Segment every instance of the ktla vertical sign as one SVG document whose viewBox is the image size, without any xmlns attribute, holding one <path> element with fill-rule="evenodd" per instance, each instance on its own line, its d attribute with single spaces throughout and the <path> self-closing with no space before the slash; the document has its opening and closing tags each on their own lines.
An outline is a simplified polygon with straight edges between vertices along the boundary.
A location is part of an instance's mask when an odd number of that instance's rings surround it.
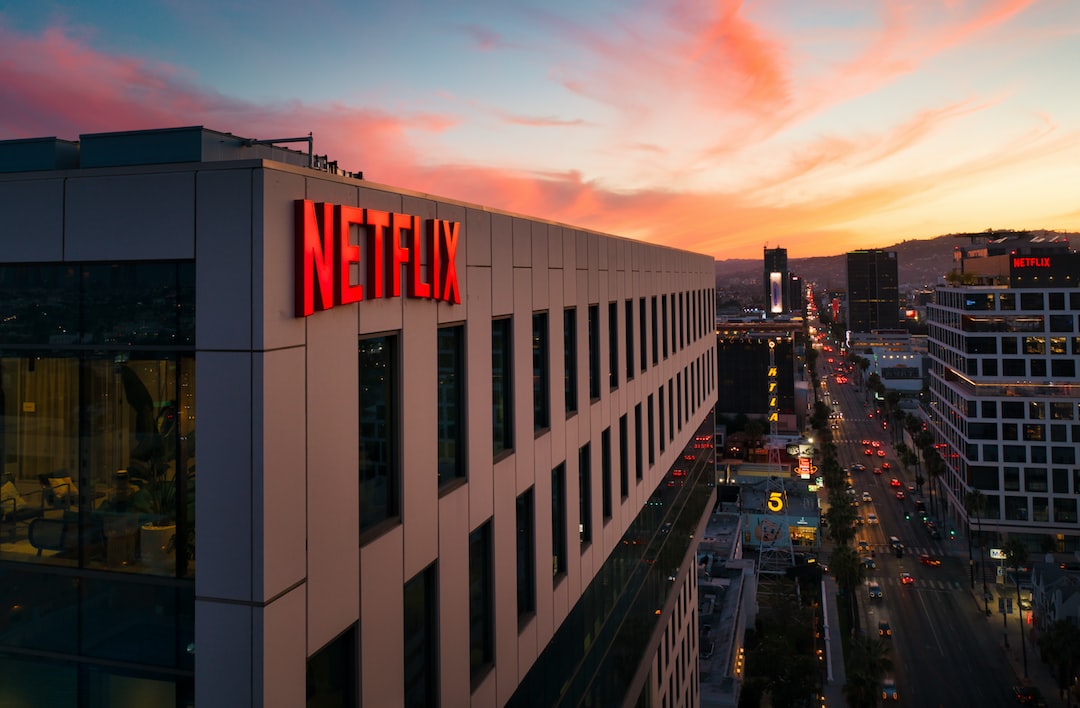
<svg viewBox="0 0 1080 708">
<path fill-rule="evenodd" d="M 456 254 L 460 233 L 460 223 L 364 208 L 295 200 L 295 316 L 302 317 L 336 306 L 374 299 L 402 297 L 402 266 L 406 266 L 406 297 L 460 304 L 460 294 L 456 268 Z M 359 227 L 360 242 L 353 244 L 350 238 L 354 226 Z M 353 283 L 351 277 L 354 267 L 363 277 L 363 283 Z M 428 255 L 426 267 L 421 261 L 425 247 Z"/>
</svg>

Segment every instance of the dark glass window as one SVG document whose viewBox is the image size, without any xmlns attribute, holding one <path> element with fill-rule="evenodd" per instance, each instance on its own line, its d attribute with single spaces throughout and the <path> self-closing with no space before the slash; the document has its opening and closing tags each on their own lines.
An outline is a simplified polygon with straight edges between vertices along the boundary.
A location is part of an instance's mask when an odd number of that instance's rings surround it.
<svg viewBox="0 0 1080 708">
<path fill-rule="evenodd" d="M 492 410 L 493 452 L 496 456 L 513 449 L 512 358 L 512 320 L 508 318 L 492 320 Z"/>
<path fill-rule="evenodd" d="M 652 467 L 655 463 L 655 420 L 653 395 L 651 393 L 648 397 L 647 407 L 648 429 L 648 458 L 649 466 Z"/>
<path fill-rule="evenodd" d="M 1049 331 L 1059 333 L 1071 333 L 1075 331 L 1074 315 L 1049 315 Z"/>
<path fill-rule="evenodd" d="M 552 563 L 553 574 L 557 579 L 567 572 L 567 516 L 565 464 L 559 464 L 552 470 L 551 491 L 551 513 L 553 558 Z"/>
<path fill-rule="evenodd" d="M 675 436 L 675 412 L 676 410 L 674 405 L 675 395 L 675 388 L 673 388 L 673 379 L 668 379 L 668 415 L 669 441 L 673 441 Z"/>
<path fill-rule="evenodd" d="M 405 583 L 403 595 L 404 655 L 404 705 L 410 708 L 422 708 L 438 705 L 438 611 L 437 566 L 432 564 Z"/>
<path fill-rule="evenodd" d="M 491 667 L 494 655 L 494 619 L 491 522 L 489 519 L 469 535 L 469 573 L 470 675 L 473 688 Z"/>
<path fill-rule="evenodd" d="M 1044 309 L 1044 302 L 1043 293 L 1039 292 L 1022 292 L 1020 295 L 1020 310 L 1040 310 Z"/>
<path fill-rule="evenodd" d="M 625 300 L 625 320 L 626 324 L 625 331 L 626 373 L 627 382 L 631 380 L 635 377 L 634 346 L 634 329 L 633 324 L 634 320 L 633 303 L 632 299 Z"/>
<path fill-rule="evenodd" d="M 647 368 L 647 344 L 648 340 L 647 335 L 647 327 L 646 298 L 642 296 L 639 300 L 639 328 L 640 368 L 643 373 Z"/>
<path fill-rule="evenodd" d="M 587 443 L 579 449 L 578 467 L 579 495 L 579 539 L 582 549 L 592 541 L 592 507 L 591 492 L 592 488 L 591 477 L 591 445 Z"/>
<path fill-rule="evenodd" d="M 642 446 L 644 442 L 642 418 L 642 405 L 639 403 L 635 405 L 635 438 L 638 443 L 635 447 L 635 477 L 637 481 L 643 481 L 643 464 L 644 456 Z"/>
<path fill-rule="evenodd" d="M 516 523 L 517 527 L 516 546 L 517 590 L 517 607 L 519 622 L 535 613 L 536 607 L 536 578 L 535 547 L 536 541 L 534 491 L 531 487 L 516 498 Z"/>
<path fill-rule="evenodd" d="M 611 428 L 606 428 L 601 435 L 601 482 L 602 514 L 605 522 L 612 518 L 612 463 Z"/>
<path fill-rule="evenodd" d="M 661 331 L 662 349 L 663 357 L 666 359 L 669 355 L 669 328 L 668 297 L 664 293 L 661 297 L 661 305 L 662 327 Z"/>
<path fill-rule="evenodd" d="M 628 418 L 626 414 L 620 416 L 619 427 L 619 436 L 620 496 L 621 500 L 627 500 L 629 493 L 629 441 Z"/>
<path fill-rule="evenodd" d="M 548 316 L 547 312 L 533 313 L 532 328 L 533 402 L 534 424 L 534 431 L 546 430 L 549 426 L 549 385 Z"/>
<path fill-rule="evenodd" d="M 618 307 L 616 302 L 609 302 L 608 312 L 609 386 L 612 389 L 617 388 L 619 382 L 618 347 Z"/>
<path fill-rule="evenodd" d="M 666 448 L 665 421 L 665 390 L 662 384 L 658 391 L 659 428 L 659 438 L 660 452 L 663 453 Z"/>
<path fill-rule="evenodd" d="M 466 476 L 466 459 L 465 418 L 461 412 L 465 410 L 464 325 L 439 328 L 437 338 L 437 427 L 438 483 L 442 486 Z"/>
<path fill-rule="evenodd" d="M 1017 359 L 1005 358 L 1002 363 L 1002 372 L 1004 376 L 1019 377 L 1026 376 L 1026 372 L 1025 361 L 1022 359 Z"/>
<path fill-rule="evenodd" d="M 1055 379 L 1072 378 L 1076 377 L 1076 362 L 1072 359 L 1053 359 L 1051 362 L 1051 374 Z"/>
<path fill-rule="evenodd" d="M 565 411 L 569 414 L 577 411 L 577 329 L 576 308 L 569 308 L 564 311 L 564 379 Z"/>
<path fill-rule="evenodd" d="M 982 359 L 982 376 L 998 376 L 998 360 L 995 358 Z"/>
<path fill-rule="evenodd" d="M 386 335 L 359 340 L 359 454 L 360 531 L 364 531 L 384 520 L 399 517 L 399 465 L 398 442 L 399 411 L 398 376 L 398 336 Z"/>
<path fill-rule="evenodd" d="M 588 339 L 589 361 L 589 394 L 592 401 L 600 398 L 600 361 L 599 342 L 600 334 L 599 313 L 598 304 L 588 305 Z"/>
<path fill-rule="evenodd" d="M 652 362 L 653 366 L 657 365 L 659 360 L 658 353 L 658 341 L 659 337 L 658 328 L 658 311 L 657 296 L 651 296 L 651 313 L 652 327 L 651 331 L 652 349 Z"/>
</svg>

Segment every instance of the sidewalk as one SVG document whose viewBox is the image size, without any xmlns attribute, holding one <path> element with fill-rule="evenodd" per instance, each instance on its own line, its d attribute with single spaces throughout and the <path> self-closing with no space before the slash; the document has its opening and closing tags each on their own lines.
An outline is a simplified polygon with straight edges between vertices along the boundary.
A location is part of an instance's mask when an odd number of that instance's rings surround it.
<svg viewBox="0 0 1080 708">
<path fill-rule="evenodd" d="M 823 700 L 821 704 L 822 708 L 847 708 L 843 689 L 846 682 L 842 640 L 840 631 L 836 596 L 838 591 L 834 578 L 830 574 L 823 577 L 825 592 L 826 628 L 825 636 L 827 650 L 826 663 L 826 679 L 822 688 Z"/>
<path fill-rule="evenodd" d="M 1046 702 L 1047 706 L 1070 706 L 1069 701 L 1061 697 L 1058 691 L 1057 683 L 1048 666 L 1041 660 L 1039 650 L 1033 638 L 1030 626 L 1025 625 L 1025 636 L 1026 648 L 1022 646 L 1015 615 L 1008 615 L 1008 648 L 1004 643 L 1004 632 L 998 632 L 998 646 L 1010 663 L 1016 677 L 1016 684 L 1032 685 L 1038 688 Z M 984 614 L 987 603 L 983 600 L 981 584 L 970 590 L 971 596 L 978 611 Z M 1000 621 L 1001 616 L 997 611 L 998 587 L 990 590 L 994 597 L 989 602 L 991 616 L 987 619 Z M 1024 654 L 1026 650 L 1028 679 L 1024 680 Z"/>
</svg>

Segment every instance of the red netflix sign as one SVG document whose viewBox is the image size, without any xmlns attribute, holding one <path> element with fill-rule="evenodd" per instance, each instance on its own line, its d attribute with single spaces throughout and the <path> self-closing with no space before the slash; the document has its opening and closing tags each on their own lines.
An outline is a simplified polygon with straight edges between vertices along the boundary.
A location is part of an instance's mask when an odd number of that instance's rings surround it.
<svg viewBox="0 0 1080 708">
<path fill-rule="evenodd" d="M 1025 268 L 1030 267 L 1047 268 L 1051 267 L 1051 261 L 1050 257 L 1020 257 L 1014 256 L 1012 259 L 1013 268 Z"/>
<path fill-rule="evenodd" d="M 402 265 L 408 265 L 406 276 L 407 297 L 461 304 L 456 268 L 456 255 L 461 223 L 437 219 L 422 219 L 417 216 L 304 200 L 295 200 L 295 238 L 296 316 L 303 317 L 335 306 L 373 299 L 400 297 L 402 286 Z M 366 261 L 361 264 L 361 245 L 351 243 L 349 237 L 353 226 L 359 226 Z M 354 264 L 360 267 L 365 282 L 356 285 L 351 282 L 350 273 Z M 420 261 L 425 245 L 429 256 L 426 268 Z"/>
</svg>

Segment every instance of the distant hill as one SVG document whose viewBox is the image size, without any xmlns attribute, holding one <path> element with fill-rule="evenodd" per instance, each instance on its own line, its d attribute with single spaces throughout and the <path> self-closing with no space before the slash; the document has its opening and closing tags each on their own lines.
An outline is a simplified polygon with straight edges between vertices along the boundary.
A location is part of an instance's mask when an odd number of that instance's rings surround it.
<svg viewBox="0 0 1080 708">
<path fill-rule="evenodd" d="M 970 245 L 971 241 L 964 235 L 944 235 L 930 239 L 908 240 L 883 249 L 897 252 L 899 284 L 903 288 L 935 285 L 952 268 L 954 250 L 958 246 Z M 826 289 L 846 289 L 846 253 L 833 256 L 789 259 L 789 270 L 809 282 L 813 282 Z M 763 259 L 730 259 L 716 262 L 717 283 L 741 284 L 761 283 Z M 1060 236 L 1066 236 L 1074 250 L 1080 243 L 1080 233 L 1068 232 L 1054 232 Z"/>
</svg>

